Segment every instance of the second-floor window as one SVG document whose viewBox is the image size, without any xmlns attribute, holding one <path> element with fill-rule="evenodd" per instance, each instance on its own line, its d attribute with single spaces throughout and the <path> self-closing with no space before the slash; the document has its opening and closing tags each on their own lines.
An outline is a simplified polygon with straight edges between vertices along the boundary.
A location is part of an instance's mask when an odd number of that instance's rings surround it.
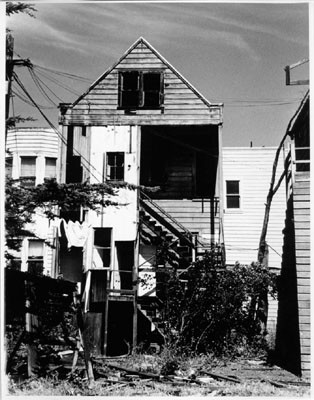
<svg viewBox="0 0 314 400">
<path fill-rule="evenodd" d="M 137 71 L 126 71 L 124 72 L 120 72 L 119 79 L 119 107 L 123 109 L 157 109 L 161 107 L 163 102 L 163 74 L 159 72 Z"/>
<path fill-rule="evenodd" d="M 123 181 L 124 179 L 124 153 L 122 152 L 108 152 L 107 155 L 106 177 L 107 182 L 108 181 Z"/>
<path fill-rule="evenodd" d="M 227 180 L 226 183 L 226 205 L 227 209 L 239 209 L 240 207 L 240 182 L 236 180 Z"/>
<path fill-rule="evenodd" d="M 21 159 L 21 172 L 20 176 L 22 181 L 23 186 L 30 187 L 31 187 L 35 186 L 36 176 L 36 157 L 30 156 L 22 156 Z"/>
<path fill-rule="evenodd" d="M 56 178 L 57 176 L 57 167 L 56 169 L 57 160 L 56 158 L 48 157 L 46 157 L 45 160 L 45 178 Z"/>
</svg>

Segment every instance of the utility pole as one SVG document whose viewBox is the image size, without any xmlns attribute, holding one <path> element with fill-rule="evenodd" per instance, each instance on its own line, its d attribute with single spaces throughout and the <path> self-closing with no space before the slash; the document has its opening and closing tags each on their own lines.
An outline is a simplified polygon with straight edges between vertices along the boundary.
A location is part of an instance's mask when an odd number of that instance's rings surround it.
<svg viewBox="0 0 314 400">
<path fill-rule="evenodd" d="M 22 66 L 31 67 L 32 65 L 29 59 L 13 59 L 14 40 L 13 36 L 9 33 L 7 33 L 6 38 L 6 87 L 6 110 L 5 117 L 7 122 L 9 117 L 10 101 L 11 97 L 12 83 L 14 67 L 17 66 Z M 6 139 L 7 137 L 7 126 L 6 128 Z"/>
<path fill-rule="evenodd" d="M 290 76 L 290 72 L 291 70 L 304 64 L 309 62 L 309 59 L 304 59 L 302 60 L 297 62 L 291 65 L 289 65 L 284 68 L 286 77 L 286 84 L 287 86 L 296 85 L 309 85 L 309 80 L 296 80 L 292 81 Z"/>
</svg>

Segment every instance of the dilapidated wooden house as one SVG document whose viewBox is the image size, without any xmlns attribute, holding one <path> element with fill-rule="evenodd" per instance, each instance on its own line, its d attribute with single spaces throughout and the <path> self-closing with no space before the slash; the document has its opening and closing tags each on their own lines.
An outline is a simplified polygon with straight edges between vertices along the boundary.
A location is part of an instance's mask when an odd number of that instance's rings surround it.
<svg viewBox="0 0 314 400">
<path fill-rule="evenodd" d="M 310 288 L 311 258 L 310 206 L 310 142 L 309 109 L 310 96 L 308 91 L 301 103 L 291 125 L 285 161 L 286 183 L 286 218 L 283 233 L 283 250 L 282 267 L 279 285 L 279 302 L 276 345 L 276 350 L 278 361 L 283 367 L 303 376 L 309 377 L 310 373 L 311 349 L 310 350 L 311 334 Z"/>
<path fill-rule="evenodd" d="M 85 309 L 94 353 L 113 355 L 126 353 L 129 345 L 133 346 L 145 339 L 144 335 L 151 334 L 158 336 L 161 332 L 154 310 L 158 305 L 158 271 L 169 266 L 181 270 L 187 267 L 197 255 L 201 254 L 214 243 L 223 244 L 221 193 L 221 146 L 222 104 L 212 104 L 203 96 L 162 56 L 144 38 L 139 38 L 116 63 L 92 84 L 90 88 L 73 103 L 60 105 L 60 124 L 64 141 L 61 147 L 60 159 L 61 163 L 60 182 L 80 182 L 88 180 L 92 183 L 125 181 L 138 186 L 160 188 L 156 191 L 120 189 L 118 199 L 125 206 L 117 207 L 106 207 L 99 213 L 89 210 L 74 210 L 71 215 L 63 215 L 65 221 L 76 220 L 89 226 L 88 238 L 83 248 L 72 248 L 69 253 L 66 242 L 60 244 L 60 272 L 65 279 L 81 282 Z M 145 281 L 144 285 L 138 284 L 142 277 Z"/>
</svg>

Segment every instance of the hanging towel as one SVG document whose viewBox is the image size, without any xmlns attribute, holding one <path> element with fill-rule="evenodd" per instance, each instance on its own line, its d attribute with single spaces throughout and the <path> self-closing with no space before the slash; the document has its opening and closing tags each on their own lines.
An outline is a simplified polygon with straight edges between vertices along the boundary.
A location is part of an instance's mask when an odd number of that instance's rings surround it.
<svg viewBox="0 0 314 400">
<path fill-rule="evenodd" d="M 68 242 L 68 248 L 71 248 L 72 246 L 77 247 L 83 247 L 87 239 L 90 229 L 90 225 L 85 222 L 84 221 L 81 225 L 78 221 L 74 222 L 70 220 L 67 225 L 64 223 L 65 232 Z"/>
</svg>

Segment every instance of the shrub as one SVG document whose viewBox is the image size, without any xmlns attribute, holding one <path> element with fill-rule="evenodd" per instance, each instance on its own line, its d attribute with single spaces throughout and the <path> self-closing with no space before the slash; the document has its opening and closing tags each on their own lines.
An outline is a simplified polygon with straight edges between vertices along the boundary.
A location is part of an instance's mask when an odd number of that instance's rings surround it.
<svg viewBox="0 0 314 400">
<path fill-rule="evenodd" d="M 263 348 L 265 342 L 262 337 L 264 333 L 260 326 L 263 321 L 263 309 L 260 305 L 267 301 L 267 292 L 274 296 L 276 292 L 275 281 L 275 275 L 262 265 L 255 263 L 249 266 L 237 264 L 231 269 L 218 268 L 213 262 L 212 254 L 208 251 L 202 259 L 197 261 L 187 270 L 179 276 L 175 271 L 168 272 L 168 279 L 165 280 L 164 297 L 165 306 L 163 312 L 163 317 L 166 324 L 166 335 L 168 343 L 174 344 L 185 350 L 199 352 L 211 352 L 217 355 L 227 354 L 234 355 L 239 355 L 251 347 Z"/>
</svg>

